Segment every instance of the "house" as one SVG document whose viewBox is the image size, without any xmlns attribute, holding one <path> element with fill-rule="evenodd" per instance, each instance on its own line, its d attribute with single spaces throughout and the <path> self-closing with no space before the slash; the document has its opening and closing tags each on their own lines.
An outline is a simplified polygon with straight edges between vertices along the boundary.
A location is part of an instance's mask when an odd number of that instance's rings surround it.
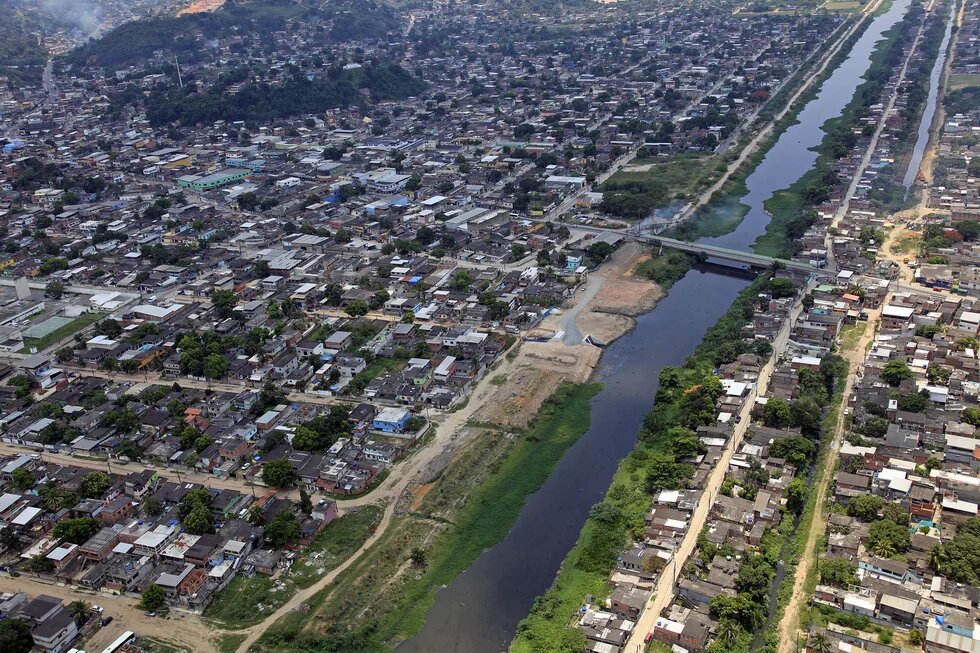
<svg viewBox="0 0 980 653">
<path fill-rule="evenodd" d="M 372 421 L 372 429 L 387 433 L 398 434 L 402 434 L 410 417 L 408 409 L 385 407 L 376 415 Z"/>
</svg>

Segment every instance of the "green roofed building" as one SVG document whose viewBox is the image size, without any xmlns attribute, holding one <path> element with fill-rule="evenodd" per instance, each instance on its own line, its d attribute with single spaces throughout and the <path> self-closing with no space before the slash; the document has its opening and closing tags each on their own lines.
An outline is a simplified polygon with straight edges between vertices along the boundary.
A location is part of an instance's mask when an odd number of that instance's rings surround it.
<svg viewBox="0 0 980 653">
<path fill-rule="evenodd" d="M 183 187 L 201 191 L 218 188 L 232 184 L 245 178 L 251 174 L 250 170 L 240 168 L 236 169 L 229 168 L 205 176 L 193 175 L 185 175 L 177 179 L 177 183 Z"/>
</svg>

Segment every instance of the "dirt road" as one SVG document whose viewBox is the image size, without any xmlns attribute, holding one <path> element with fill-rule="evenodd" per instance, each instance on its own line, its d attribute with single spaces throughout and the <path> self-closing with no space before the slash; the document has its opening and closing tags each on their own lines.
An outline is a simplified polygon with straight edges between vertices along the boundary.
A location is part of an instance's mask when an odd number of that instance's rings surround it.
<svg viewBox="0 0 980 653">
<path fill-rule="evenodd" d="M 838 457 L 844 434 L 844 409 L 839 411 L 831 444 L 817 474 L 812 491 L 816 492 L 816 502 L 808 524 L 800 524 L 800 528 L 806 529 L 806 539 L 802 549 L 801 558 L 795 570 L 793 593 L 783 612 L 777 631 L 777 653 L 795 653 L 797 640 L 795 636 L 800 627 L 800 610 L 808 597 L 805 585 L 807 576 L 817 562 L 817 543 L 823 538 L 825 526 L 824 512 L 828 489 Z M 854 346 L 839 352 L 850 363 L 843 393 L 845 407 L 858 374 L 863 368 L 867 346 L 874 338 L 881 308 L 868 311 L 869 317 L 865 331 Z M 882 305 L 887 304 L 891 296 L 889 292 Z"/>
<path fill-rule="evenodd" d="M 101 606 L 104 610 L 102 617 L 113 616 L 113 622 L 107 626 L 97 630 L 85 643 L 85 648 L 92 651 L 101 651 L 128 629 L 142 636 L 147 636 L 185 647 L 196 653 L 217 653 L 217 649 L 210 639 L 216 634 L 194 615 L 173 611 L 169 618 L 157 617 L 146 617 L 138 607 L 135 599 L 98 592 L 93 592 L 61 584 L 50 584 L 26 575 L 15 578 L 3 573 L 0 577 L 0 592 L 26 592 L 32 596 L 44 594 L 62 599 L 67 604 L 80 599 L 91 605 Z"/>
</svg>

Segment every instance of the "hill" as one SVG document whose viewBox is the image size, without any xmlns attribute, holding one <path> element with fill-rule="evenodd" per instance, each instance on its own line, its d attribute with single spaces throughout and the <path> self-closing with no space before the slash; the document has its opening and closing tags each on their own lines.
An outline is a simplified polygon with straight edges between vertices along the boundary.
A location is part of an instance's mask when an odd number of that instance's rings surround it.
<svg viewBox="0 0 980 653">
<path fill-rule="evenodd" d="M 16 5 L 0 2 L 0 77 L 7 77 L 14 85 L 36 85 L 40 83 L 47 55 L 38 38 L 39 27 L 36 23 L 36 16 Z"/>
<path fill-rule="evenodd" d="M 126 23 L 103 36 L 74 50 L 65 57 L 69 64 L 120 68 L 145 62 L 157 51 L 179 56 L 183 62 L 192 63 L 210 54 L 201 42 L 227 35 L 230 31 L 266 34 L 286 29 L 292 21 L 317 22 L 330 25 L 328 36 L 333 41 L 382 37 L 400 25 L 395 14 L 388 6 L 374 0 L 328 0 L 322 3 L 311 0 L 230 0 L 213 12 L 157 17 Z"/>
</svg>

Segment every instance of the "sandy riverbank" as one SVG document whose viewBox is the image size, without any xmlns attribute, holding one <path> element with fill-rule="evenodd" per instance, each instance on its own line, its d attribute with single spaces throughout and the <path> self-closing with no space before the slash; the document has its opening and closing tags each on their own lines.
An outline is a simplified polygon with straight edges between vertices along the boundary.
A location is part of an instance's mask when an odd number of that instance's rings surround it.
<svg viewBox="0 0 980 653">
<path fill-rule="evenodd" d="M 520 345 L 517 355 L 490 372 L 490 379 L 499 378 L 499 388 L 477 411 L 474 417 L 476 422 L 518 427 L 528 426 L 542 404 L 562 382 L 583 383 L 589 381 L 598 365 L 602 349 L 588 344 L 567 345 L 557 339 L 545 342 L 525 342 Z M 586 299 L 588 292 L 577 298 L 588 303 L 574 321 L 581 333 L 609 342 L 629 332 L 635 325 L 634 316 L 651 310 L 664 294 L 661 288 L 651 281 L 636 276 L 633 272 L 637 264 L 650 256 L 640 247 L 631 243 L 617 251 L 611 260 L 595 273 L 589 282 L 602 284 L 592 299 Z M 561 329 L 571 306 L 564 311 L 550 317 L 541 324 L 542 330 L 556 332 Z"/>
</svg>

